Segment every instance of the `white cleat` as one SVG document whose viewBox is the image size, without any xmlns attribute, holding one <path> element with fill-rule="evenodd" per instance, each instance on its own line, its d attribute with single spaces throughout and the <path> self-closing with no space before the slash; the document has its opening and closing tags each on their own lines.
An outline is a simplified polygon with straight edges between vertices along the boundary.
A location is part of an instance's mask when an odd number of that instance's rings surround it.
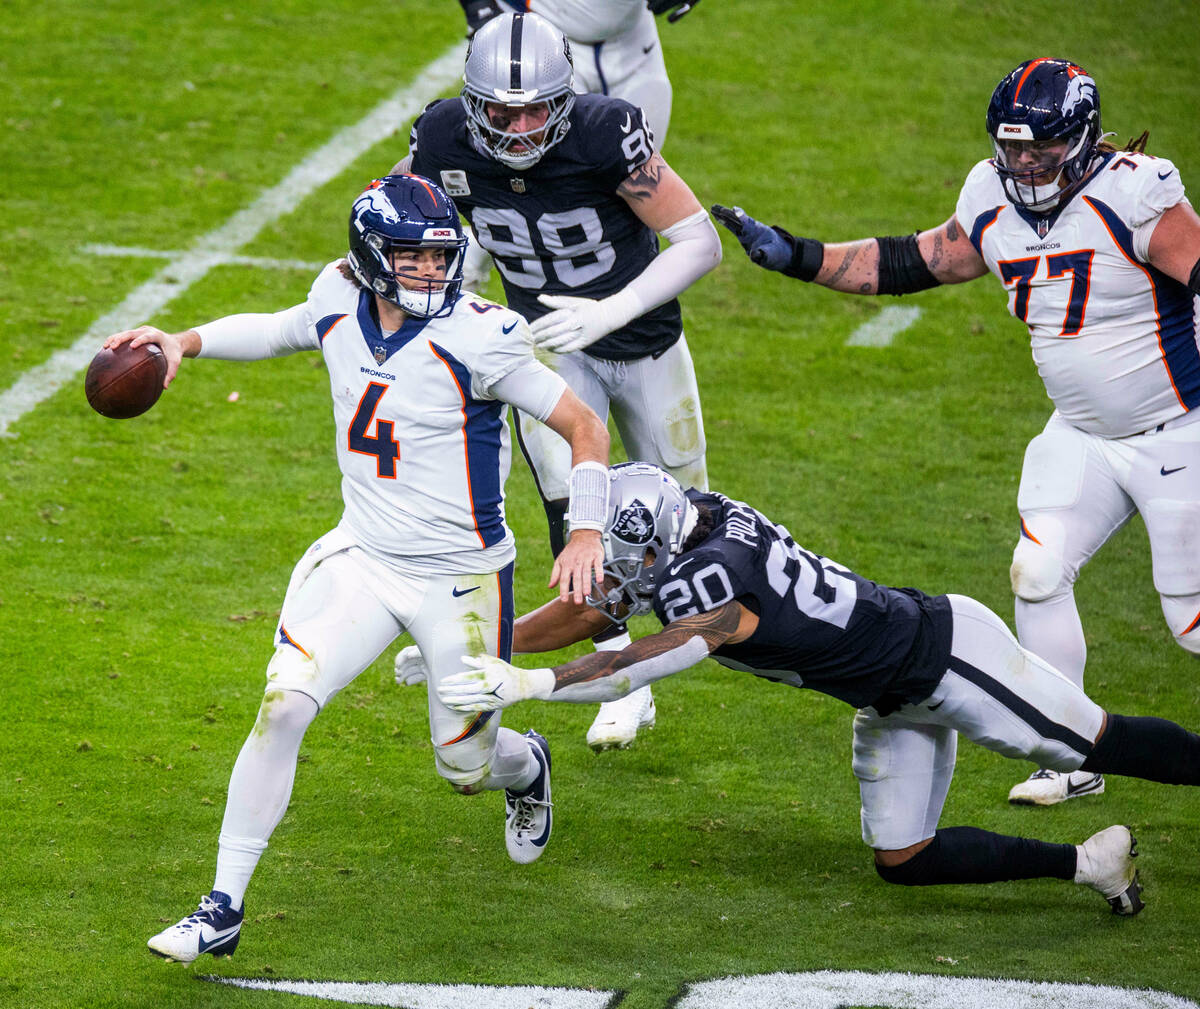
<svg viewBox="0 0 1200 1009">
<path fill-rule="evenodd" d="M 1143 909 L 1139 879 L 1133 860 L 1137 856 L 1136 841 L 1127 826 L 1113 825 L 1093 835 L 1077 847 L 1077 865 L 1074 882 L 1088 886 L 1100 893 L 1108 902 L 1114 914 L 1133 917 Z"/>
<path fill-rule="evenodd" d="M 550 752 L 546 739 L 533 730 L 528 730 L 524 735 L 528 738 L 539 770 L 534 782 L 522 793 L 505 789 L 506 812 L 505 831 L 507 853 L 512 860 L 520 864 L 530 864 L 541 856 L 551 835 L 553 823 L 550 776 L 551 766 Z"/>
<path fill-rule="evenodd" d="M 397 685 L 404 686 L 420 685 L 426 683 L 428 675 L 427 667 L 418 647 L 414 645 L 403 647 L 396 655 L 394 664 L 395 678 Z"/>
<path fill-rule="evenodd" d="M 230 899 L 226 894 L 214 890 L 208 895 L 201 897 L 199 909 L 150 939 L 147 944 L 152 952 L 173 962 L 190 963 L 204 952 L 215 956 L 232 956 L 239 942 L 244 910 L 233 911 L 230 905 Z"/>
<path fill-rule="evenodd" d="M 1008 800 L 1011 804 L 1049 806 L 1082 796 L 1103 793 L 1106 788 L 1102 774 L 1083 771 L 1061 772 L 1040 768 L 1027 779 L 1014 786 L 1010 791 Z"/>
<path fill-rule="evenodd" d="M 598 752 L 610 749 L 626 749 L 634 741 L 640 729 L 654 728 L 656 720 L 656 710 L 650 686 L 641 688 L 618 700 L 602 703 L 586 737 L 588 746 Z"/>
</svg>

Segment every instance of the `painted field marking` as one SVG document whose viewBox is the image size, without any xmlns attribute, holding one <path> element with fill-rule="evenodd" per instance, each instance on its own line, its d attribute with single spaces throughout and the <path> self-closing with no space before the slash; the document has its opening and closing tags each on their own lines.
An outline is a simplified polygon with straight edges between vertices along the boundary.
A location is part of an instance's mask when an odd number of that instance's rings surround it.
<svg viewBox="0 0 1200 1009">
<path fill-rule="evenodd" d="M 355 160 L 417 114 L 429 101 L 461 79 L 464 56 L 463 43 L 455 43 L 409 82 L 379 104 L 357 123 L 345 128 L 294 167 L 284 179 L 212 231 L 196 239 L 189 249 L 174 255 L 158 273 L 130 293 L 119 305 L 96 320 L 71 346 L 56 351 L 49 359 L 23 373 L 12 386 L 0 394 L 0 436 L 10 436 L 10 426 L 70 381 L 89 363 L 105 336 L 143 323 L 217 266 L 230 261 L 230 256 L 257 236 L 265 226 L 293 211 L 302 199 L 346 170 Z"/>
<path fill-rule="evenodd" d="M 845 346 L 889 347 L 896 335 L 914 324 L 921 316 L 923 310 L 914 306 L 887 306 L 880 311 L 877 316 L 856 329 L 845 341 Z"/>
<path fill-rule="evenodd" d="M 397 1009 L 605 1009 L 613 1004 L 616 993 L 607 991 L 529 986 L 502 986 L 296 981 L 210 976 L 201 979 L 245 988 L 300 995 L 351 1004 L 393 1007 Z"/>
<path fill-rule="evenodd" d="M 81 247 L 79 251 L 84 254 L 113 257 L 149 258 L 177 260 L 186 254 L 182 251 L 157 250 L 141 247 L 130 247 L 107 244 L 89 244 Z M 231 255 L 222 256 L 218 265 L 235 265 L 269 269 L 289 269 L 312 272 L 321 270 L 327 264 L 291 259 L 284 259 Z"/>
</svg>

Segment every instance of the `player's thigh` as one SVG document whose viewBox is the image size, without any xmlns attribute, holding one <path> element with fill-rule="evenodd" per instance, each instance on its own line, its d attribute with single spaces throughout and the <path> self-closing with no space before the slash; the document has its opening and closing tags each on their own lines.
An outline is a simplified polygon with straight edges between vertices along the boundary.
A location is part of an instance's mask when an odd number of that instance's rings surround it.
<svg viewBox="0 0 1200 1009">
<path fill-rule="evenodd" d="M 276 652 L 268 667 L 268 688 L 299 690 L 312 698 L 321 707 L 369 666 L 400 632 L 403 626 L 384 600 L 360 551 L 352 550 L 334 555 L 317 566 L 300 587 L 289 596 L 282 611 L 276 639 Z"/>
<path fill-rule="evenodd" d="M 1127 487 L 1145 523 L 1152 551 L 1154 586 L 1163 596 L 1184 597 L 1200 593 L 1200 419 L 1195 420 L 1189 415 L 1168 424 L 1163 431 L 1130 439 L 1135 453 Z"/>
<path fill-rule="evenodd" d="M 700 400 L 694 365 L 685 339 L 682 335 L 678 341 L 656 358 L 648 357 L 625 363 L 618 382 L 609 390 L 614 418 L 629 459 L 655 463 L 676 475 L 685 486 L 703 486 L 694 479 L 685 479 L 679 474 L 704 459 L 706 444 Z"/>
<path fill-rule="evenodd" d="M 566 499 L 569 494 L 569 482 L 572 465 L 572 452 L 569 444 L 547 426 L 522 412 L 517 423 L 520 447 L 535 476 L 541 496 L 548 501 Z M 609 400 L 605 385 L 597 374 L 592 360 L 580 350 L 569 354 L 555 355 L 546 363 L 564 379 L 573 392 L 605 422 L 609 416 Z"/>
<path fill-rule="evenodd" d="M 1053 564 L 1058 563 L 1067 580 L 1073 582 L 1081 566 L 1133 515 L 1134 503 L 1121 484 L 1119 473 L 1104 451 L 1104 441 L 1081 432 L 1055 415 L 1029 444 L 1025 453 L 1018 495 L 1018 507 L 1024 528 L 1014 559 L 1013 583 L 1016 588 L 1022 580 L 1045 584 L 1054 580 Z M 1028 594 L 1039 595 L 1035 588 Z"/>
<path fill-rule="evenodd" d="M 441 751 L 454 746 L 457 752 L 479 754 L 479 761 L 461 758 L 455 762 L 462 766 L 482 766 L 491 752 L 501 719 L 456 711 L 443 705 L 438 698 L 436 686 L 444 677 L 463 670 L 462 656 L 495 655 L 508 659 L 511 655 L 514 609 L 512 582 L 514 564 L 491 573 L 430 576 L 427 580 L 424 598 L 417 613 L 407 626 L 420 649 L 428 670 L 428 707 L 432 742 Z"/>
<path fill-rule="evenodd" d="M 953 634 L 949 669 L 930 698 L 916 708 L 926 710 L 928 719 L 951 727 L 978 744 L 1012 758 L 1034 760 L 1039 766 L 1060 770 L 1076 770 L 1088 755 L 1104 721 L 1104 711 L 1084 691 L 1039 657 L 1021 647 L 1002 619 L 984 605 L 969 597 L 949 595 L 953 616 Z"/>
<path fill-rule="evenodd" d="M 862 838 L 867 845 L 875 849 L 894 850 L 904 848 L 933 836 L 942 810 L 953 774 L 956 752 L 956 734 L 950 727 L 907 720 L 900 712 L 883 718 L 869 708 L 860 710 L 855 716 L 853 735 L 853 769 L 860 786 Z"/>
</svg>

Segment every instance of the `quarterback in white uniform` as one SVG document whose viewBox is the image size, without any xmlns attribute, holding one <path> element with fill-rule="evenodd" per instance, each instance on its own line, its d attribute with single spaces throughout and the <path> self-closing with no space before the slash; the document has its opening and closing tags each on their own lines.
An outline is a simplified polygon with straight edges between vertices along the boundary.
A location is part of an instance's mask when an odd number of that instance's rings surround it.
<svg viewBox="0 0 1200 1009">
<path fill-rule="evenodd" d="M 1081 686 L 1087 649 L 1072 589 L 1081 567 L 1137 511 L 1144 520 L 1151 545 L 1154 579 L 1167 625 L 1179 646 L 1200 655 L 1200 414 L 1200 249 L 1200 221 L 1187 199 L 1175 165 L 1143 153 L 1144 137 L 1122 152 L 1103 142 L 1097 85 L 1081 67 L 1063 59 L 1035 59 L 1017 66 L 994 90 L 986 121 L 996 156 L 974 166 L 961 191 L 955 213 L 941 227 L 909 236 L 827 245 L 763 225 L 737 208 L 713 208 L 757 264 L 845 292 L 898 295 L 994 273 L 1009 291 L 1009 310 L 1029 327 L 1033 356 L 1056 411 L 1026 451 L 1018 497 L 1021 527 L 1011 569 L 1019 641 Z M 1013 803 L 1046 805 L 1104 790 L 1100 774 L 1040 769 L 1009 793 Z"/>
<path fill-rule="evenodd" d="M 330 379 L 344 509 L 340 524 L 312 545 L 292 573 L 279 620 L 262 707 L 234 767 L 220 837 L 214 886 L 197 911 L 149 940 L 152 952 L 187 963 L 201 953 L 232 954 L 240 937 L 244 890 L 289 800 L 301 739 L 317 713 L 407 629 L 430 668 L 429 719 L 437 772 L 459 792 L 506 791 L 506 846 L 515 862 L 537 859 L 550 836 L 550 753 L 543 737 L 502 728 L 496 718 L 466 716 L 441 704 L 432 685 L 461 666 L 461 654 L 511 654 L 515 546 L 504 516 L 504 484 L 511 463 L 507 418 L 509 404 L 543 420 L 571 442 L 574 458 L 572 539 L 555 563 L 551 583 L 580 599 L 602 569 L 600 538 L 607 481 L 607 432 L 597 416 L 533 356 L 529 326 L 519 314 L 460 290 L 464 237 L 455 206 L 440 188 L 420 176 L 390 176 L 372 183 L 355 201 L 350 217 L 350 252 L 321 271 L 305 302 L 278 313 L 230 316 L 172 336 L 147 326 L 110 337 L 105 345 L 157 343 L 168 358 L 168 384 L 185 356 L 255 361 L 308 349 L 322 352 Z"/>
</svg>

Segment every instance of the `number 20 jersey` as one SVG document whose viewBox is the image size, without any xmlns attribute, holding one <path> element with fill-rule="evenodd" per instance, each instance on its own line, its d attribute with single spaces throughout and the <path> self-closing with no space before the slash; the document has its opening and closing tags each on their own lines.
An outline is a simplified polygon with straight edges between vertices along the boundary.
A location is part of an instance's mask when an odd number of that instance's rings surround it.
<svg viewBox="0 0 1200 1009">
<path fill-rule="evenodd" d="M 929 697 L 946 670 L 952 634 L 950 606 L 945 596 L 930 597 L 915 589 L 897 589 L 877 584 L 798 546 L 785 529 L 747 505 L 719 495 L 688 490 L 688 499 L 713 511 L 716 526 L 700 544 L 680 555 L 661 578 L 652 604 L 663 625 L 738 600 L 758 615 L 758 628 L 745 642 L 721 645 L 711 656 L 721 664 L 775 681 L 815 689 L 859 707 L 873 706 L 882 714 Z"/>
<path fill-rule="evenodd" d="M 965 180 L 956 209 L 957 219 L 988 266 L 1009 291 L 1009 311 L 1028 325 L 1034 361 L 1058 413 L 1073 426 L 1102 437 L 1119 438 L 1149 430 L 1200 405 L 1200 298 L 1147 263 L 1149 238 L 1163 211 L 1185 199 L 1178 172 L 1170 161 L 1130 152 L 1108 153 L 1081 189 L 1052 215 L 1035 215 L 1008 202 L 991 161 L 980 161 Z"/>
<path fill-rule="evenodd" d="M 576 98 L 566 136 L 529 169 L 518 172 L 478 149 L 468 132 L 465 111 L 458 98 L 432 102 L 415 122 L 410 136 L 411 170 L 439 182 L 470 222 L 481 245 L 492 255 L 501 274 L 508 306 L 533 321 L 551 311 L 537 299 L 544 294 L 601 299 L 623 288 L 658 255 L 658 235 L 638 218 L 617 191 L 630 174 L 653 157 L 653 140 L 641 109 L 621 100 L 587 93 Z M 631 360 L 662 352 L 678 339 L 682 326 L 679 302 L 672 298 L 584 349 L 587 354 L 610 360 Z"/>
</svg>

